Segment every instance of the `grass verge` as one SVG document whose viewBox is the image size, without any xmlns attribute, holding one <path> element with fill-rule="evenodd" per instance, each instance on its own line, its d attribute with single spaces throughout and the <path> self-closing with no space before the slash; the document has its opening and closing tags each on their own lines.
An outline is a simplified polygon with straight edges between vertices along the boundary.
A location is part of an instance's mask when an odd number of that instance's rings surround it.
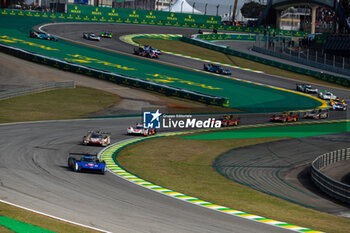
<svg viewBox="0 0 350 233">
<path fill-rule="evenodd" d="M 204 48 L 183 42 L 179 41 L 171 40 L 149 39 L 134 39 L 135 42 L 141 44 L 147 44 L 152 46 L 158 49 L 181 54 L 196 57 L 210 60 L 223 63 L 252 69 L 262 71 L 267 74 L 293 79 L 297 81 L 304 82 L 313 83 L 331 87 L 335 87 L 345 89 L 349 89 L 349 88 L 317 79 L 310 76 L 304 75 L 299 74 L 281 69 L 266 65 L 241 58 L 229 55 L 212 50 Z"/>
<path fill-rule="evenodd" d="M 217 156 L 224 152 L 235 148 L 274 141 L 283 139 L 278 138 L 239 139 L 223 140 L 194 140 L 184 139 L 177 137 L 167 137 L 144 141 L 130 146 L 122 150 L 118 155 L 118 161 L 124 168 L 142 178 L 164 187 L 217 204 L 277 220 L 318 230 L 329 232 L 347 232 L 350 228 L 350 220 L 310 209 L 273 197 L 246 187 L 227 179 L 216 172 L 212 167 L 212 163 Z"/>
<path fill-rule="evenodd" d="M 84 87 L 76 87 L 78 88 L 61 89 L 43 92 L 24 96 L 16 97 L 0 101 L 0 123 L 47 120 L 52 120 L 73 119 L 80 118 L 89 113 L 96 112 L 107 108 L 119 102 L 120 98 L 113 94 L 95 89 Z"/>
<path fill-rule="evenodd" d="M 0 202 L 0 215 L 6 216 L 13 219 L 32 225 L 45 229 L 50 230 L 56 232 L 65 232 L 86 233 L 99 232 L 94 230 L 82 227 L 72 224 L 64 222 L 48 217 L 38 214 L 34 214 L 33 212 L 29 211 Z M 0 225 L 0 232 L 14 232 Z"/>
</svg>

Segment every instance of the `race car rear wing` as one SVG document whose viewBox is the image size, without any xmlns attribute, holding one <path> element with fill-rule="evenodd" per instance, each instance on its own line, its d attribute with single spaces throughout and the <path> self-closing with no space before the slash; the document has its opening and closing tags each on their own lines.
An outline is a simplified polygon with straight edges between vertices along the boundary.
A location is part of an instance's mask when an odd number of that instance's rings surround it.
<svg viewBox="0 0 350 233">
<path fill-rule="evenodd" d="M 110 132 L 105 132 L 98 130 L 88 130 L 88 133 L 104 134 L 106 134 L 110 135 L 112 133 Z"/>
<path fill-rule="evenodd" d="M 88 156 L 92 156 L 97 157 L 97 154 L 95 153 L 78 153 L 72 152 L 74 153 L 69 153 L 70 156 L 73 155 Z"/>
</svg>

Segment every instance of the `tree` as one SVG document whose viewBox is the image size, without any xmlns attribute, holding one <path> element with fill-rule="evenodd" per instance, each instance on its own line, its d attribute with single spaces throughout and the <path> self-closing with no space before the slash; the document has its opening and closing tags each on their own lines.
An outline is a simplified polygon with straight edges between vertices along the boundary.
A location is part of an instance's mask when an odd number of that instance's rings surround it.
<svg viewBox="0 0 350 233">
<path fill-rule="evenodd" d="M 261 13 L 265 8 L 267 6 L 260 4 L 261 3 L 250 1 L 252 2 L 246 3 L 242 6 L 241 11 L 242 15 L 246 18 L 258 18 L 261 14 Z"/>
</svg>

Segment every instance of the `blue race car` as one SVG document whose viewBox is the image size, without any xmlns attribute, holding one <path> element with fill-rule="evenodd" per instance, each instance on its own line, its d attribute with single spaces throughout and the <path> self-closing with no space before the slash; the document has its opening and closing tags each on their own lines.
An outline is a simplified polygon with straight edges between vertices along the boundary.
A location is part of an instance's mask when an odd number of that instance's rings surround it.
<svg viewBox="0 0 350 233">
<path fill-rule="evenodd" d="M 231 71 L 229 69 L 225 69 L 221 66 L 213 64 L 204 64 L 204 70 L 210 72 L 216 73 L 218 74 L 231 75 Z"/>
<path fill-rule="evenodd" d="M 41 33 L 34 31 L 30 31 L 30 36 L 31 38 L 35 38 L 39 39 L 48 40 L 57 41 L 57 38 L 54 36 L 49 34 Z"/>
<path fill-rule="evenodd" d="M 100 161 L 97 157 L 96 155 L 86 154 L 70 153 L 70 155 L 68 159 L 68 167 L 75 172 L 80 172 L 84 171 L 93 172 L 97 172 L 103 174 L 105 174 L 106 170 L 106 165 L 105 161 Z M 71 156 L 72 155 L 78 155 L 82 156 L 78 159 L 75 157 Z"/>
</svg>

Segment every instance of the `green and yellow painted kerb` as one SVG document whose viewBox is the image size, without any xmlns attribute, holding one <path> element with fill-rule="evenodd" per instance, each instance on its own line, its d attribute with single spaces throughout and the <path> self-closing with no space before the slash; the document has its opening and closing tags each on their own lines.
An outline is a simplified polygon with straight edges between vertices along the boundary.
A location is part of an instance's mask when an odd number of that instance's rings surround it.
<svg viewBox="0 0 350 233">
<path fill-rule="evenodd" d="M 267 224 L 299 232 L 319 233 L 321 231 L 314 230 L 299 226 L 255 215 L 212 203 L 172 190 L 160 186 L 145 180 L 127 171 L 127 170 L 120 166 L 117 160 L 117 153 L 127 146 L 136 143 L 154 138 L 163 137 L 187 135 L 188 134 L 202 132 L 221 132 L 219 131 L 227 132 L 227 128 L 220 128 L 215 130 L 211 129 L 190 130 L 185 132 L 166 133 L 145 138 L 136 138 L 120 142 L 110 146 L 100 152 L 99 155 L 100 159 L 106 161 L 107 168 L 113 173 L 124 179 L 148 189 L 152 190 L 170 197 L 207 208 L 224 213 Z M 308 125 L 320 125 L 322 126 L 330 124 L 348 124 L 349 120 L 335 120 L 333 121 L 323 121 L 299 122 L 288 124 L 292 127 Z M 284 126 L 283 128 L 289 127 L 282 123 L 267 124 L 246 126 L 238 126 L 228 132 L 243 130 L 247 129 L 247 130 L 263 128 Z M 314 131 L 312 135 L 306 134 L 306 136 L 313 136 L 317 135 Z M 332 133 L 336 133 L 339 131 L 339 127 Z M 319 131 L 320 135 L 324 134 L 322 130 Z M 344 130 L 349 131 L 346 127 Z M 281 134 L 281 137 L 286 136 Z M 325 130 L 325 127 L 321 128 Z M 329 133 L 333 132 L 327 131 Z"/>
</svg>

